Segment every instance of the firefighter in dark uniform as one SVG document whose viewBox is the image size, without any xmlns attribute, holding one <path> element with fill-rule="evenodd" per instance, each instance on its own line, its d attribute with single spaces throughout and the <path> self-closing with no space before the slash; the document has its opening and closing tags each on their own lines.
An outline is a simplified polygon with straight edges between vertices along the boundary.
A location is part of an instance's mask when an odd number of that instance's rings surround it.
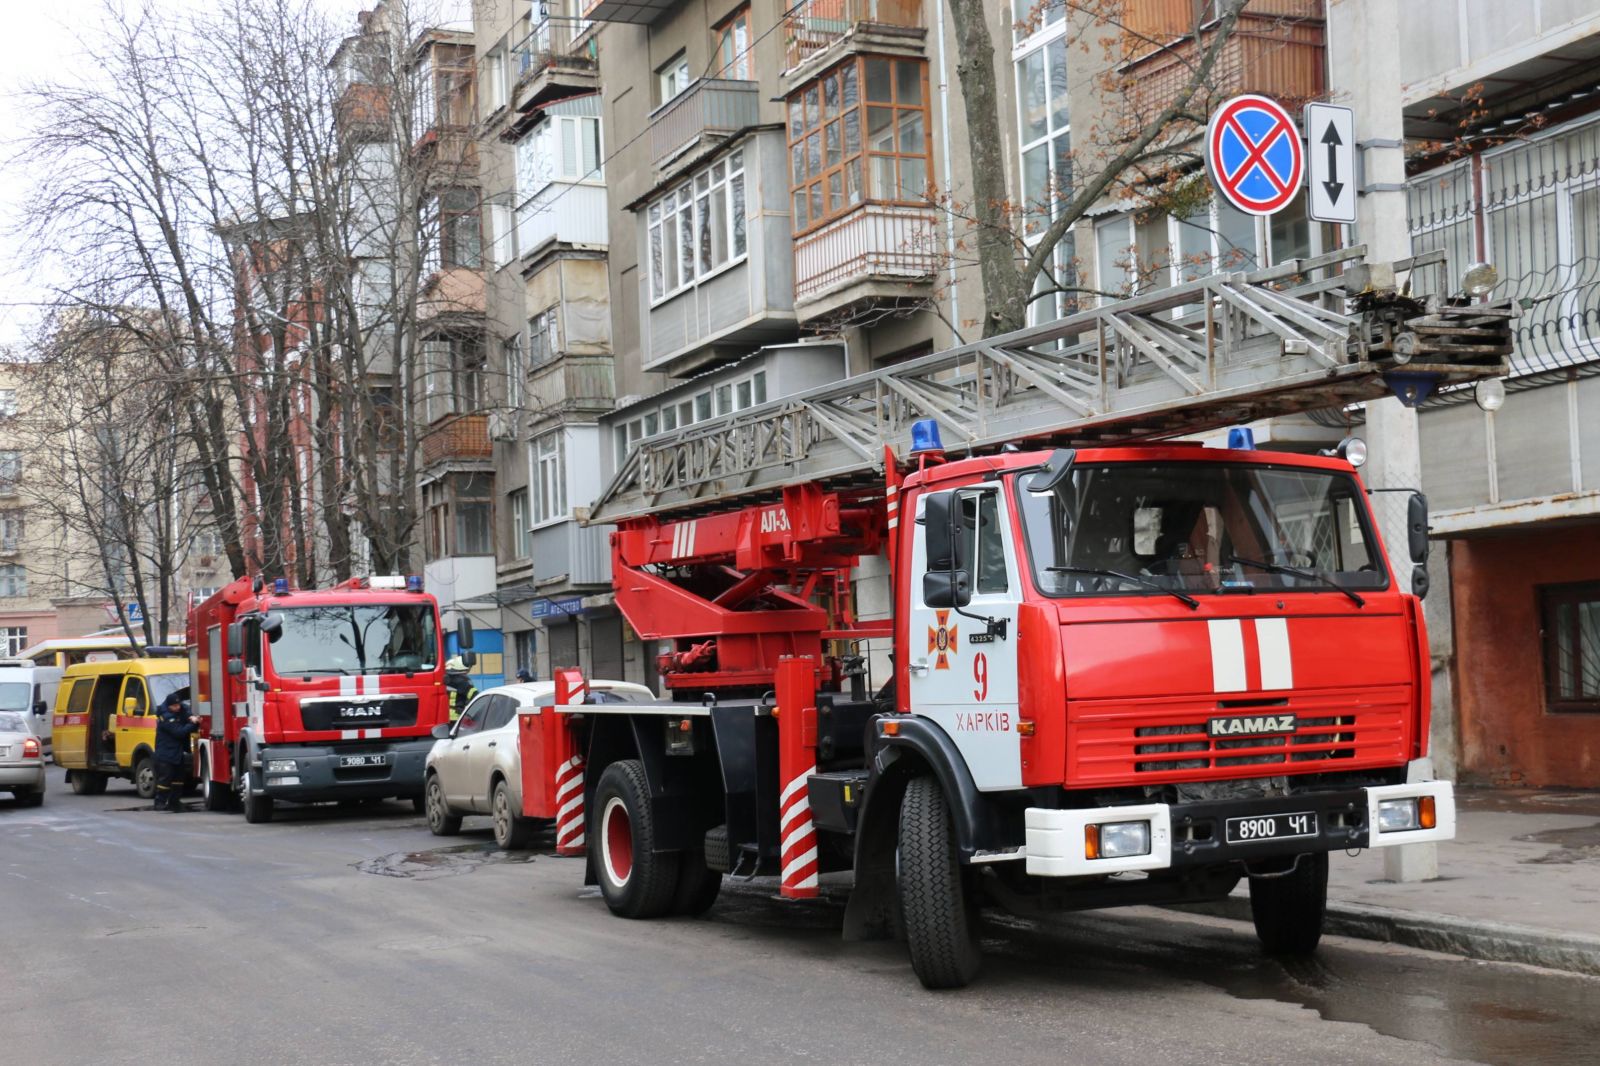
<svg viewBox="0 0 1600 1066">
<path fill-rule="evenodd" d="M 450 694 L 450 720 L 453 722 L 458 719 L 468 703 L 478 694 L 472 682 L 464 661 L 461 656 L 453 656 L 446 663 L 446 684 Z"/>
<path fill-rule="evenodd" d="M 157 716 L 156 731 L 154 809 L 173 812 L 182 811 L 181 799 L 184 759 L 189 747 L 189 739 L 198 728 L 198 724 L 190 715 L 181 698 L 175 693 L 167 697 Z"/>
</svg>

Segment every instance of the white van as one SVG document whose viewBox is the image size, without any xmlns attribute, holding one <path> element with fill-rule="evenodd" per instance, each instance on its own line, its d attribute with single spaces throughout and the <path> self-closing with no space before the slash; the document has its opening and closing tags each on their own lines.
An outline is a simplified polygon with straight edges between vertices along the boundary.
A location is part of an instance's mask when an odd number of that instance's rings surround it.
<svg viewBox="0 0 1600 1066">
<path fill-rule="evenodd" d="M 0 658 L 0 711 L 11 711 L 24 713 L 30 716 L 34 734 L 39 737 L 46 756 L 52 753 L 52 711 L 63 670 L 56 666 L 40 666 L 25 658 Z"/>
</svg>

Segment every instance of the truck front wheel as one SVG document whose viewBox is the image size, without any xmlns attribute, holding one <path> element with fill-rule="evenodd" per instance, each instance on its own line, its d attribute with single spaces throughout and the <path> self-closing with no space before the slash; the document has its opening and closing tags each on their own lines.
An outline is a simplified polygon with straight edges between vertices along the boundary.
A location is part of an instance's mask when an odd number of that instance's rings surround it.
<svg viewBox="0 0 1600 1066">
<path fill-rule="evenodd" d="M 135 764 L 133 771 L 133 780 L 138 798 L 148 800 L 154 798 L 156 789 L 154 760 L 148 756 L 141 756 Z"/>
<path fill-rule="evenodd" d="M 1252 918 L 1263 949 L 1272 955 L 1307 955 L 1314 951 L 1320 940 L 1326 906 L 1329 859 L 1327 853 L 1301 854 L 1294 867 L 1284 874 L 1251 877 L 1249 884 Z"/>
<path fill-rule="evenodd" d="M 589 852 L 593 857 L 601 893 L 609 909 L 618 916 L 630 918 L 651 918 L 665 916 L 672 908 L 678 877 L 680 856 L 675 852 L 657 852 L 652 810 L 643 765 L 637 760 L 624 760 L 610 764 L 600 777 L 591 811 L 592 823 L 588 832 Z"/>
<path fill-rule="evenodd" d="M 269 822 L 273 818 L 274 807 L 273 798 L 255 791 L 256 779 L 256 772 L 252 770 L 247 772 L 242 782 L 241 799 L 245 818 L 248 823 L 257 824 Z"/>
<path fill-rule="evenodd" d="M 213 812 L 224 812 L 230 807 L 231 791 L 225 784 L 214 779 L 213 770 L 209 763 L 209 756 L 202 755 L 200 769 L 204 809 Z"/>
<path fill-rule="evenodd" d="M 936 779 L 924 776 L 910 781 L 901 803 L 897 861 L 900 908 L 913 968 L 923 985 L 932 990 L 967 986 L 977 974 L 981 963 L 976 902 L 965 881 L 964 872 L 958 860 L 948 804 Z"/>
</svg>

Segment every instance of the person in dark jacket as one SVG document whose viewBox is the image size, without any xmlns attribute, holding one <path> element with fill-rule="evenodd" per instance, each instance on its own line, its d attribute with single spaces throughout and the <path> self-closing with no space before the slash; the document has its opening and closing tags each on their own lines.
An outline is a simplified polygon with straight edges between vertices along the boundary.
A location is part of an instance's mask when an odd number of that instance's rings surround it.
<svg viewBox="0 0 1600 1066">
<path fill-rule="evenodd" d="M 182 769 L 185 755 L 189 747 L 189 738 L 198 728 L 198 724 L 189 714 L 181 698 L 175 693 L 168 697 L 158 712 L 156 728 L 155 772 L 156 779 L 154 809 L 174 812 L 181 811 Z"/>
</svg>

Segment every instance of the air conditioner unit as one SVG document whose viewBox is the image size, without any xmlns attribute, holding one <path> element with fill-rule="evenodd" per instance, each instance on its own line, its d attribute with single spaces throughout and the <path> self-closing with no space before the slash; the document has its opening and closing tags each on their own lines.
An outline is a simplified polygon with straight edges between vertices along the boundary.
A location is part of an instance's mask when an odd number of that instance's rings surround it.
<svg viewBox="0 0 1600 1066">
<path fill-rule="evenodd" d="M 498 441 L 515 441 L 517 433 L 516 417 L 511 413 L 504 411 L 491 411 L 488 413 L 487 426 L 489 438 Z"/>
</svg>

